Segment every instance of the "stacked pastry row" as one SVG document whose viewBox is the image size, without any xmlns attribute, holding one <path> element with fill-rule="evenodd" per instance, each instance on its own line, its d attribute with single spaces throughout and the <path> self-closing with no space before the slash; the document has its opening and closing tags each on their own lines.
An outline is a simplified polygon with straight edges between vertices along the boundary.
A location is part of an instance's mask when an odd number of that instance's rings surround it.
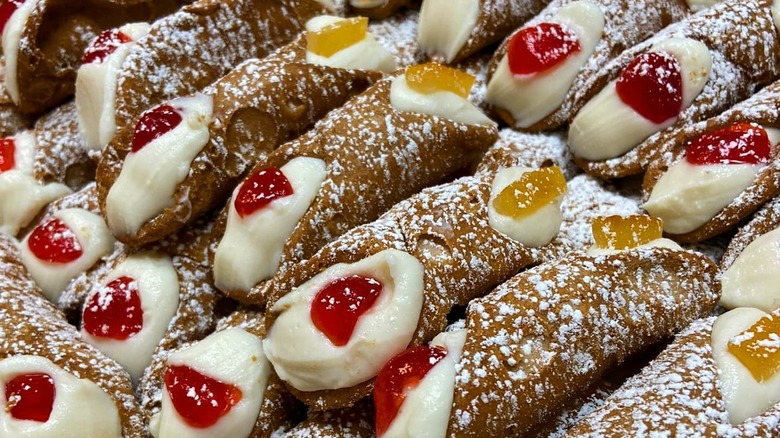
<svg viewBox="0 0 780 438">
<path fill-rule="evenodd" d="M 776 325 L 764 314 L 779 307 L 770 283 L 755 271 L 773 272 L 776 175 L 777 79 L 778 46 L 774 2 L 735 0 L 707 7 L 672 1 L 466 1 L 444 19 L 446 3 L 426 0 L 419 11 L 403 11 L 408 2 L 199 1 L 185 6 L 112 3 L 67 15 L 55 1 L 3 2 L 9 18 L 3 31 L 9 138 L 4 139 L 0 183 L 5 268 L 0 306 L 4 313 L 0 428 L 13 437 L 45 429 L 90 431 L 86 436 L 418 436 L 486 436 L 563 431 L 596 404 L 602 408 L 582 421 L 570 433 L 639 433 L 648 427 L 625 413 L 621 398 L 647 394 L 630 406 L 680 415 L 653 427 L 685 425 L 697 433 L 777 433 L 777 399 Z M 615 392 L 603 377 L 630 356 L 690 326 L 656 361 Z M 766 203 L 728 248 L 722 277 L 709 258 L 661 237 L 661 231 L 680 242 L 699 242 L 731 229 Z M 88 392 L 105 413 L 98 422 L 64 413 L 79 390 Z M 642 194 L 633 193 L 597 180 L 645 172 Z M 760 307 L 762 311 L 739 309 L 714 325 L 707 319 L 720 299 L 723 307 Z M 698 398 L 679 402 L 692 391 L 668 379 L 688 370 Z M 56 40 L 42 42 L 42 23 L 59 23 Z M 705 389 L 692 362 L 709 364 Z M 477 79 L 457 69 L 423 62 L 426 56 L 477 74 Z M 345 19 L 325 14 L 366 14 L 383 20 Z M 653 384 L 669 397 L 651 398 Z M 123 22 L 104 22 L 107 9 Z M 744 394 L 759 394 L 744 410 Z M 664 221 L 637 215 L 643 209 Z M 76 100 L 54 108 L 74 92 Z"/>
</svg>

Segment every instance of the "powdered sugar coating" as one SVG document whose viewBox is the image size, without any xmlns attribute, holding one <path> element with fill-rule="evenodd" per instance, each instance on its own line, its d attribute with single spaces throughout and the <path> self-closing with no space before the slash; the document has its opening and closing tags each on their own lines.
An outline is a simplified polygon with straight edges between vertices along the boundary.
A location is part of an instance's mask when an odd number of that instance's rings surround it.
<svg viewBox="0 0 780 438">
<path fill-rule="evenodd" d="M 768 202 L 750 218 L 748 222 L 738 230 L 728 245 L 721 261 L 721 269 L 724 271 L 728 269 L 747 246 L 760 236 L 780 226 L 780 198 L 775 198 Z"/>
<path fill-rule="evenodd" d="M 52 182 L 61 182 L 76 190 L 94 179 L 94 164 L 86 151 L 83 140 L 78 130 L 78 118 L 75 103 L 71 101 L 55 109 L 38 120 L 34 129 L 37 143 L 35 155 L 34 174 L 35 178 L 41 181 Z"/>
<path fill-rule="evenodd" d="M 534 168 L 555 165 L 561 168 L 566 180 L 571 180 L 579 171 L 571 159 L 565 138 L 565 133 L 558 131 L 536 134 L 526 133 L 509 128 L 499 130 L 499 138 L 493 146 L 487 151 L 476 169 L 476 174 L 493 173 L 502 168 L 521 166 Z"/>
</svg>

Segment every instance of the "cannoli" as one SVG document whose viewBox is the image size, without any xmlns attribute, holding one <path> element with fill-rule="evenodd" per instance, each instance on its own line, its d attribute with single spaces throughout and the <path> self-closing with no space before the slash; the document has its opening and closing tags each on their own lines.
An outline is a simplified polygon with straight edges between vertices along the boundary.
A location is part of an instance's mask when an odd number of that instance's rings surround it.
<svg viewBox="0 0 780 438">
<path fill-rule="evenodd" d="M 652 0 L 648 1 L 618 0 L 577 1 L 567 0 L 554 0 L 535 18 L 504 40 L 493 56 L 489 69 L 489 83 L 486 100 L 508 125 L 532 131 L 554 129 L 569 121 L 575 94 L 613 58 L 626 48 L 639 43 L 671 23 L 685 18 L 689 13 L 686 4 L 680 0 Z"/>
<path fill-rule="evenodd" d="M 33 122 L 33 117 L 27 114 L 22 113 L 13 103 L 9 95 L 5 86 L 5 58 L 0 55 L 0 137 L 5 137 L 13 135 L 23 130 L 31 127 Z"/>
<path fill-rule="evenodd" d="M 2 296 L 0 303 L 0 408 L 0 435 L 5 436 L 41 436 L 52 434 L 57 436 L 146 437 L 145 420 L 134 394 L 129 376 L 115 363 L 81 340 L 75 328 L 68 324 L 56 308 L 42 296 L 20 262 L 20 255 L 11 239 L 0 233 L 0 288 Z"/>
<path fill-rule="evenodd" d="M 132 128 L 121 129 L 102 154 L 97 176 L 102 208 L 112 232 L 122 241 L 137 244 L 158 240 L 222 203 L 241 178 L 267 153 L 303 132 L 332 109 L 338 107 L 380 78 L 383 71 L 394 70 L 396 62 L 366 31 L 367 18 L 346 19 L 324 16 L 309 20 L 310 30 L 265 60 L 248 60 L 226 76 L 196 95 L 174 100 L 145 112 Z M 171 142 L 176 142 L 177 154 L 170 154 Z M 345 44 L 328 44 L 337 38 Z M 153 190 L 158 196 L 147 196 Z"/>
<path fill-rule="evenodd" d="M 239 64 L 247 59 L 264 57 L 277 48 L 293 40 L 303 28 L 309 18 L 325 12 L 325 7 L 314 0 L 199 0 L 152 24 L 147 34 L 133 44 L 118 73 L 115 105 L 117 130 L 121 130 L 134 124 L 141 113 L 165 101 L 197 92 L 228 73 Z"/>
<path fill-rule="evenodd" d="M 780 437 L 780 377 L 778 373 L 778 352 L 777 343 L 779 314 L 767 314 L 755 308 L 737 308 L 722 315 L 696 321 L 678 335 L 674 342 L 637 375 L 610 396 L 602 406 L 569 431 L 568 436 L 584 437 L 597 436 L 645 436 L 649 434 L 684 436 L 749 436 Z"/>
<path fill-rule="evenodd" d="M 701 241 L 731 229 L 767 201 L 780 192 L 780 146 L 780 113 L 776 110 L 780 97 L 780 83 L 776 82 L 747 100 L 711 119 L 672 132 L 670 142 L 662 148 L 670 152 L 650 166 L 645 176 L 643 188 L 649 197 L 642 207 L 651 214 L 664 220 L 664 231 L 676 240 L 683 242 Z"/>
<path fill-rule="evenodd" d="M 268 281 L 279 269 L 314 255 L 322 246 L 354 227 L 375 219 L 397 202 L 469 165 L 496 140 L 496 125 L 465 99 L 469 89 L 469 77 L 460 72 L 433 63 L 408 68 L 405 73 L 382 80 L 338 110 L 332 112 L 311 131 L 294 141 L 284 145 L 261 161 L 235 190 L 223 214 L 224 226 L 215 227 L 215 241 L 219 241 L 214 258 L 215 285 L 231 297 L 248 303 L 263 304 L 268 298 Z M 277 232 L 271 234 L 264 232 L 272 226 Z"/>
<path fill-rule="evenodd" d="M 428 346 L 415 347 L 395 357 L 385 365 L 376 380 L 374 392 L 378 436 L 414 436 L 417 427 L 424 426 L 431 436 L 519 436 L 557 411 L 564 402 L 597 381 L 602 374 L 635 352 L 677 331 L 713 309 L 719 295 L 716 266 L 705 257 L 676 248 L 657 247 L 652 240 L 637 249 L 638 240 L 625 239 L 644 227 L 628 223 L 613 227 L 620 220 L 606 219 L 594 228 L 599 254 L 573 253 L 553 263 L 545 264 L 519 274 L 484 297 L 470 302 L 464 327 L 442 334 Z M 660 236 L 659 225 L 654 236 Z"/>
<path fill-rule="evenodd" d="M 551 0 L 424 0 L 421 7 L 418 39 L 420 50 L 430 58 L 439 62 L 453 63 L 461 60 L 496 42 L 500 41 L 527 20 L 539 13 Z"/>
<path fill-rule="evenodd" d="M 677 129 L 711 117 L 751 95 L 754 90 L 773 81 L 780 73 L 780 42 L 772 13 L 773 3 L 768 0 L 729 0 L 717 4 L 702 12 L 667 27 L 653 37 L 625 51 L 594 75 L 575 97 L 574 113 L 569 132 L 569 143 L 576 162 L 589 173 L 604 178 L 621 177 L 639 173 L 660 153 L 659 149 Z"/>
<path fill-rule="evenodd" d="M 369 397 L 358 402 L 350 408 L 314 412 L 310 412 L 306 420 L 285 433 L 278 435 L 278 438 L 375 438 L 374 430 L 373 405 Z"/>
<path fill-rule="evenodd" d="M 350 11 L 354 14 L 366 16 L 375 19 L 385 19 L 400 9 L 410 5 L 414 0 L 349 0 Z"/>
<path fill-rule="evenodd" d="M 5 86 L 13 102 L 25 113 L 40 113 L 56 106 L 73 94 L 77 68 L 84 50 L 92 39 L 104 29 L 115 27 L 127 22 L 149 20 L 173 11 L 180 3 L 174 0 L 151 1 L 145 0 L 102 0 L 76 3 L 57 0 L 14 0 L 5 2 L 3 8 L 3 19 L 0 23 L 3 52 L 6 61 Z"/>
</svg>

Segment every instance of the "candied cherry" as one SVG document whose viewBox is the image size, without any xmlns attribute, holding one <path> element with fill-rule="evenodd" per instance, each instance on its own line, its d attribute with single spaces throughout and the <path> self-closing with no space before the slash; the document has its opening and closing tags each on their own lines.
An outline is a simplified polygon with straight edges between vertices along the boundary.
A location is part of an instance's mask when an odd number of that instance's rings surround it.
<svg viewBox="0 0 780 438">
<path fill-rule="evenodd" d="M 475 80 L 474 76 L 456 69 L 444 66 L 434 62 L 409 66 L 406 70 L 405 75 L 408 87 L 420 93 L 429 94 L 440 91 L 449 91 L 463 98 L 467 98 L 471 88 Z"/>
<path fill-rule="evenodd" d="M 566 182 L 561 170 L 556 166 L 552 166 L 529 171 L 522 174 L 519 179 L 503 189 L 493 201 L 493 206 L 497 213 L 514 218 L 519 218 L 527 216 L 550 204 L 558 197 L 566 192 Z"/>
<path fill-rule="evenodd" d="M 615 215 L 606 217 L 598 217 L 592 223 L 592 230 L 593 236 L 596 246 L 600 248 L 620 250 L 634 248 L 662 237 L 663 225 L 661 219 L 645 215 L 641 215 L 621 216 Z"/>
<path fill-rule="evenodd" d="M 92 42 L 85 51 L 82 58 L 82 64 L 95 63 L 101 63 L 121 45 L 133 41 L 130 37 L 117 29 L 108 29 L 101 32 Z"/>
<path fill-rule="evenodd" d="M 686 159 L 689 163 L 697 165 L 720 164 L 755 164 L 768 162 L 771 150 L 771 144 L 766 130 L 761 127 L 748 123 L 736 123 L 728 127 L 700 135 L 688 144 L 686 150 Z"/>
<path fill-rule="evenodd" d="M 172 130 L 180 124 L 183 120 L 182 116 L 176 109 L 169 105 L 161 105 L 145 112 L 135 126 L 135 129 L 132 141 L 132 152 L 136 152 L 154 140 Z"/>
<path fill-rule="evenodd" d="M 763 382 L 772 378 L 780 371 L 780 317 L 770 314 L 763 317 L 745 331 L 729 341 L 728 349 L 751 373 L 758 382 Z"/>
<path fill-rule="evenodd" d="M 344 346 L 349 342 L 358 319 L 372 307 L 382 291 L 383 285 L 375 278 L 352 275 L 334 280 L 316 294 L 310 312 L 311 319 L 316 328 L 321 332 L 336 346 Z"/>
<path fill-rule="evenodd" d="M 507 53 L 509 69 L 513 74 L 520 75 L 539 73 L 546 71 L 558 65 L 572 55 L 581 51 L 581 46 L 576 34 L 569 27 L 556 23 L 549 23 L 545 22 L 519 31 L 511 38 L 507 48 Z"/>
<path fill-rule="evenodd" d="M 0 34 L 3 32 L 8 22 L 19 7 L 24 4 L 25 0 L 4 0 L 0 5 Z"/>
<path fill-rule="evenodd" d="M 289 181 L 280 169 L 276 168 L 266 168 L 253 173 L 241 186 L 234 202 L 234 206 L 239 216 L 243 218 L 264 207 L 275 199 L 282 198 L 293 194 L 293 189 Z"/>
<path fill-rule="evenodd" d="M 328 25 L 317 31 L 307 32 L 307 50 L 311 52 L 324 57 L 328 57 L 363 40 L 366 36 L 368 23 L 368 17 L 356 17 L 347 19 Z"/>
<path fill-rule="evenodd" d="M 395 356 L 383 366 L 376 378 L 373 395 L 374 399 L 376 418 L 376 432 L 379 437 L 385 433 L 397 415 L 409 391 L 414 389 L 431 369 L 446 356 L 447 352 L 444 348 L 437 346 L 415 346 Z"/>
<path fill-rule="evenodd" d="M 187 424 L 195 428 L 207 428 L 213 425 L 231 410 L 243 397 L 242 391 L 234 385 L 228 384 L 207 376 L 187 366 L 174 366 L 167 367 L 164 377 L 165 385 L 174 408 Z"/>
<path fill-rule="evenodd" d="M 84 329 L 93 336 L 121 340 L 125 340 L 141 331 L 143 327 L 143 313 L 140 296 L 136 282 L 133 278 L 122 276 L 108 283 L 95 294 L 91 298 L 84 310 L 82 319 Z"/>
<path fill-rule="evenodd" d="M 43 373 L 30 373 L 16 376 L 5 384 L 6 410 L 14 418 L 18 420 L 27 420 L 39 422 L 45 422 L 49 420 L 52 411 L 56 393 L 54 382 L 50 375 Z"/>
<path fill-rule="evenodd" d="M 11 137 L 8 137 L 0 139 L 0 173 L 13 169 L 15 166 L 15 153 L 16 147 L 15 140 Z"/>
<path fill-rule="evenodd" d="M 635 111 L 645 118 L 657 124 L 677 116 L 682 109 L 682 74 L 680 65 L 674 56 L 665 52 L 649 52 L 636 57 L 622 72 L 616 84 L 616 91 L 621 100 Z"/>
<path fill-rule="evenodd" d="M 61 220 L 55 217 L 36 227 L 32 232 L 28 240 L 28 246 L 30 250 L 38 259 L 52 263 L 69 263 L 79 258 L 83 253 L 82 247 L 75 233 Z"/>
</svg>

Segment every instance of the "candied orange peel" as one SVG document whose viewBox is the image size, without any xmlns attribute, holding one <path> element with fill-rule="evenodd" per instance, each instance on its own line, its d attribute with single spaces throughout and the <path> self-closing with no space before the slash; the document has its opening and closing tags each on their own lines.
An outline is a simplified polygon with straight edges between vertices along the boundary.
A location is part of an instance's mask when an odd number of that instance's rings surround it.
<svg viewBox="0 0 780 438">
<path fill-rule="evenodd" d="M 328 57 L 359 42 L 365 38 L 367 31 L 368 21 L 368 17 L 355 17 L 347 19 L 328 25 L 317 31 L 312 31 L 307 33 L 307 50 L 319 56 Z"/>
<path fill-rule="evenodd" d="M 751 373 L 758 382 L 763 382 L 772 378 L 780 371 L 780 316 L 769 314 L 759 320 L 746 330 L 730 340 L 728 344 L 728 349 Z"/>
<path fill-rule="evenodd" d="M 469 74 L 456 69 L 444 66 L 434 62 L 422 64 L 414 65 L 407 67 L 405 75 L 408 86 L 419 93 L 428 94 L 440 91 L 449 91 L 463 98 L 467 98 L 472 86 L 475 81 L 475 77 Z"/>
<path fill-rule="evenodd" d="M 517 219 L 527 216 L 550 204 L 557 198 L 566 192 L 566 183 L 565 178 L 560 168 L 556 166 L 552 166 L 526 172 L 522 174 L 518 180 L 505 187 L 493 201 L 493 207 L 497 213 Z"/>
<path fill-rule="evenodd" d="M 599 248 L 620 250 L 634 248 L 662 237 L 663 231 L 663 224 L 661 219 L 646 215 L 616 216 L 600 217 L 595 219 L 592 223 L 592 231 L 595 243 Z"/>
</svg>

